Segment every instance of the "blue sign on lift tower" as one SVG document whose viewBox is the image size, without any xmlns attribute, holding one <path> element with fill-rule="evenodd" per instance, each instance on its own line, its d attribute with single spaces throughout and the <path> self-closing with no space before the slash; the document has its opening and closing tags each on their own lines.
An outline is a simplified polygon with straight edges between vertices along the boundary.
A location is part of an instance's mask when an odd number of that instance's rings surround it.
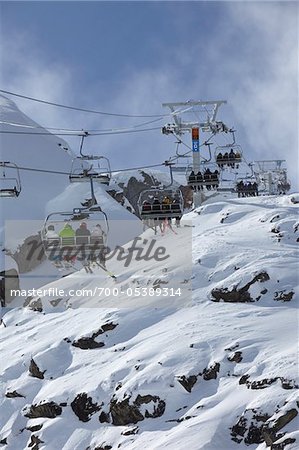
<svg viewBox="0 0 299 450">
<path fill-rule="evenodd" d="M 192 151 L 195 152 L 199 152 L 199 128 L 195 127 L 193 127 L 192 130 Z"/>
</svg>

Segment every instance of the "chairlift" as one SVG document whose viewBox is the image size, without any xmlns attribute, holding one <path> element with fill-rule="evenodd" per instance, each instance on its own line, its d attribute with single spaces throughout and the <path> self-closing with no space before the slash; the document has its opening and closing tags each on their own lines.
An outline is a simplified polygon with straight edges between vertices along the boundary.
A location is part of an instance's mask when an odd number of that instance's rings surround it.
<svg viewBox="0 0 299 450">
<path fill-rule="evenodd" d="M 235 191 L 238 195 L 238 197 L 258 196 L 258 184 L 256 178 L 253 176 L 245 176 L 247 177 L 237 178 L 235 186 Z"/>
<path fill-rule="evenodd" d="M 146 220 L 161 221 L 169 219 L 179 219 L 183 216 L 184 203 L 182 194 L 179 188 L 173 188 L 173 180 L 172 167 L 174 163 L 166 160 L 163 164 L 170 169 L 170 183 L 166 186 L 158 187 L 154 187 L 145 190 L 140 193 L 137 204 L 138 206 L 139 214 L 142 220 Z"/>
<path fill-rule="evenodd" d="M 195 173 L 194 172 L 192 165 L 189 165 L 186 172 L 187 183 L 194 191 L 201 190 L 205 188 L 208 190 L 214 189 L 218 189 L 219 183 L 219 169 L 215 163 L 205 162 L 200 163 L 200 168 L 199 172 Z"/>
<path fill-rule="evenodd" d="M 145 190 L 140 193 L 138 201 L 138 208 L 140 216 L 142 220 L 161 220 L 177 218 L 180 219 L 183 214 L 183 205 L 184 205 L 182 193 L 179 189 L 170 188 L 166 189 L 152 188 L 151 189 Z"/>
<path fill-rule="evenodd" d="M 92 158 L 88 157 L 88 158 L 77 157 L 73 159 L 71 170 L 69 176 L 70 182 L 87 182 L 91 177 L 97 182 L 105 185 L 109 185 L 111 177 L 111 170 L 109 161 L 106 157 L 102 156 L 98 157 L 93 156 Z M 100 164 L 103 162 L 104 160 L 104 164 Z"/>
<path fill-rule="evenodd" d="M 75 208 L 71 211 L 54 212 L 48 215 L 46 219 L 41 233 L 41 237 L 45 253 L 48 259 L 52 261 L 55 266 L 69 268 L 70 265 L 78 259 L 86 269 L 91 262 L 96 262 L 102 259 L 106 244 L 109 227 L 107 216 L 98 204 L 94 193 L 93 178 L 89 177 L 92 198 L 88 199 L 88 207 L 84 207 Z"/>
<path fill-rule="evenodd" d="M 233 141 L 228 144 L 216 147 L 215 152 L 215 160 L 220 168 L 230 167 L 235 168 L 236 165 L 237 169 L 240 162 L 241 164 L 243 157 L 243 153 L 242 149 L 240 145 L 236 144 L 235 137 L 235 130 L 230 130 L 233 136 Z"/>
<path fill-rule="evenodd" d="M 92 177 L 96 181 L 102 184 L 109 185 L 111 177 L 111 169 L 109 161 L 107 157 L 88 154 L 83 154 L 83 149 L 84 139 L 90 134 L 84 130 L 81 139 L 79 153 L 80 155 L 73 159 L 72 163 L 71 170 L 69 177 L 70 182 L 84 182 L 88 181 Z"/>
<path fill-rule="evenodd" d="M 20 178 L 19 169 L 17 165 L 8 161 L 0 162 L 0 167 L 2 167 L 2 174 L 0 177 L 0 197 L 9 198 L 18 197 L 21 192 L 21 182 Z"/>
<path fill-rule="evenodd" d="M 109 227 L 107 216 L 101 209 L 99 205 L 95 205 L 88 209 L 84 208 L 75 208 L 71 211 L 56 212 L 49 214 L 45 220 L 41 235 L 44 251 L 48 259 L 56 265 L 58 263 L 66 266 L 77 259 L 81 261 L 83 266 L 87 260 L 90 262 L 98 259 L 106 246 Z"/>
</svg>

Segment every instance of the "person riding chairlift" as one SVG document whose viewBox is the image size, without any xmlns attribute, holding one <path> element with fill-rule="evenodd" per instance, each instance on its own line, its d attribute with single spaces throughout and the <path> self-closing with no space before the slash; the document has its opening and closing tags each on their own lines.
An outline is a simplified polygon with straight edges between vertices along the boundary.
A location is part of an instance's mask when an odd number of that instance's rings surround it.
<svg viewBox="0 0 299 450">
<path fill-rule="evenodd" d="M 80 226 L 76 231 L 76 241 L 77 245 L 84 244 L 88 244 L 89 240 L 90 232 L 85 221 L 80 224 Z"/>
<path fill-rule="evenodd" d="M 170 210 L 170 206 L 172 202 L 171 198 L 168 196 L 164 196 L 163 200 L 162 201 L 162 210 Z"/>
<path fill-rule="evenodd" d="M 142 204 L 142 212 L 150 211 L 151 209 L 151 204 L 146 200 L 144 200 Z"/>
</svg>

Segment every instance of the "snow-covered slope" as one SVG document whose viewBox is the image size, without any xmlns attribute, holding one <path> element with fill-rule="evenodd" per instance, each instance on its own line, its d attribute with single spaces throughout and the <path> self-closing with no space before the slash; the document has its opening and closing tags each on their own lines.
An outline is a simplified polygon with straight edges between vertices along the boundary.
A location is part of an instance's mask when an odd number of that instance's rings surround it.
<svg viewBox="0 0 299 450">
<path fill-rule="evenodd" d="M 204 206 L 186 215 L 181 227 L 162 236 L 154 236 L 151 230 L 144 231 L 142 239 L 156 239 L 155 245 L 164 246 L 170 256 L 166 261 L 134 261 L 127 267 L 115 258 L 107 262 L 108 269 L 119 275 L 116 283 L 98 268 L 90 275 L 79 272 L 44 287 L 64 289 L 66 297 L 54 293 L 25 300 L 28 306 L 5 311 L 2 327 L 2 355 L 1 372 L 3 392 L 0 439 L 6 450 L 32 448 L 43 450 L 148 449 L 209 450 L 278 449 L 295 450 L 298 445 L 298 371 L 297 356 L 298 334 L 298 204 L 293 204 L 289 196 L 238 199 L 212 198 Z M 159 289 L 181 287 L 183 295 L 175 298 L 158 296 Z M 190 236 L 193 231 L 192 248 L 193 274 L 187 274 Z M 71 295 L 69 289 L 96 289 L 96 296 L 91 292 Z M 136 288 L 152 288 L 145 297 L 138 296 Z M 107 288 L 106 294 L 98 295 L 98 288 Z M 118 297 L 112 295 L 112 288 L 118 289 Z"/>
<path fill-rule="evenodd" d="M 63 149 L 69 147 L 64 140 L 52 134 L 44 134 L 48 131 L 42 128 L 35 122 L 20 111 L 17 107 L 15 103 L 0 95 L 0 123 L 2 132 L 0 149 L 1 161 L 9 161 L 16 164 L 20 167 L 37 168 L 64 172 L 69 173 L 72 160 L 72 152 Z M 69 183 L 68 176 L 59 175 L 22 170 L 20 173 L 21 177 L 22 192 L 18 198 L 10 199 L 1 198 L 1 206 L 5 220 L 36 219 L 40 219 L 44 217 L 46 203 L 60 193 Z M 21 134 L 23 133 L 34 133 L 32 134 Z"/>
</svg>

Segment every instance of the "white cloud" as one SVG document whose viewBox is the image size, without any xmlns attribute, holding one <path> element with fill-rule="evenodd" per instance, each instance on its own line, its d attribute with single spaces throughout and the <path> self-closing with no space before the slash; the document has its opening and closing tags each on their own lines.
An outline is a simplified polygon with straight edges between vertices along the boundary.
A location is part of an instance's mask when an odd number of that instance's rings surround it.
<svg viewBox="0 0 299 450">
<path fill-rule="evenodd" d="M 81 91 L 76 90 L 79 74 L 59 61 L 53 62 L 48 60 L 48 56 L 32 41 L 30 56 L 24 51 L 33 39 L 24 33 L 12 43 L 4 41 L 6 50 L 2 59 L 2 85 L 9 90 L 56 102 L 115 112 L 147 114 L 165 112 L 161 107 L 163 101 L 182 101 L 190 99 L 227 99 L 229 104 L 220 111 L 222 120 L 236 127 L 238 141 L 243 147 L 248 160 L 286 158 L 293 184 L 296 179 L 296 163 L 298 144 L 298 89 L 297 84 L 298 66 L 297 5 L 293 2 L 221 2 L 226 7 L 223 19 L 217 19 L 217 33 L 206 35 L 198 32 L 198 39 L 186 47 L 184 42 L 183 27 L 178 20 L 174 26 L 174 33 L 181 33 L 182 44 L 165 49 L 161 40 L 161 51 L 165 57 L 159 65 L 155 64 L 152 68 L 128 74 L 126 78 L 120 79 L 115 90 L 109 90 L 103 95 L 103 83 L 101 79 L 94 85 L 86 85 L 83 78 Z M 174 152 L 173 138 L 164 136 L 158 131 L 128 135 L 91 137 L 86 140 L 86 150 L 109 156 L 114 169 L 122 167 L 163 161 Z M 76 128 L 93 128 L 97 129 L 128 126 L 141 123 L 143 119 L 121 119 L 74 113 L 56 108 L 44 107 L 37 103 L 16 100 L 17 104 L 35 120 L 43 125 Z M 192 2 L 186 2 L 186 11 L 192 14 Z M 163 125 L 163 120 L 148 126 Z M 71 142 L 75 146 L 79 146 L 79 139 Z"/>
</svg>

